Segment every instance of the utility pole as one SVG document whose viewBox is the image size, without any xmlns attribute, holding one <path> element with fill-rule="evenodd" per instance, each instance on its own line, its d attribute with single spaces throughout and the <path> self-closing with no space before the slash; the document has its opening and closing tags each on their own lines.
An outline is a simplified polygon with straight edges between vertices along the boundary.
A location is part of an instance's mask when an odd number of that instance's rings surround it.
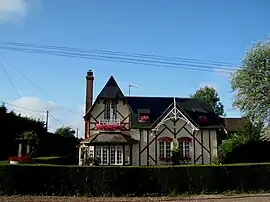
<svg viewBox="0 0 270 202">
<path fill-rule="evenodd" d="M 79 129 L 77 128 L 76 136 L 78 140 L 78 137 Z"/>
<path fill-rule="evenodd" d="M 48 132 L 48 125 L 49 115 L 49 111 L 47 109 L 46 114 L 46 125 L 45 123 L 46 127 L 46 131 Z"/>
</svg>

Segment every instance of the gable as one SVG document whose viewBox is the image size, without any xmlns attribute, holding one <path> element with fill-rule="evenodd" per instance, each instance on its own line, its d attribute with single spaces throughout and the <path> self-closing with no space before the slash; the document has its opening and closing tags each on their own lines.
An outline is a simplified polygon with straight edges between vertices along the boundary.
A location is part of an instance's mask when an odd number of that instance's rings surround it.
<svg viewBox="0 0 270 202">
<path fill-rule="evenodd" d="M 132 115 L 132 127 L 140 127 L 145 128 L 153 126 L 166 115 L 166 112 L 169 112 L 173 106 L 174 98 L 172 97 L 129 97 L 125 97 L 133 112 Z M 213 111 L 212 107 L 196 99 L 186 98 L 176 98 L 177 107 L 190 122 L 194 125 L 200 128 L 221 128 L 221 122 L 219 116 Z M 149 122 L 145 123 L 138 123 L 138 119 L 139 113 L 143 109 L 149 110 Z"/>
</svg>

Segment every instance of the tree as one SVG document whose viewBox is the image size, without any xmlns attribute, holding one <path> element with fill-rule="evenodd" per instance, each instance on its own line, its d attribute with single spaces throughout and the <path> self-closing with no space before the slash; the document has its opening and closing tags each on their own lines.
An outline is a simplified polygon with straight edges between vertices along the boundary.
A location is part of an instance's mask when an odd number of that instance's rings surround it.
<svg viewBox="0 0 270 202">
<path fill-rule="evenodd" d="M 74 134 L 75 136 L 75 131 L 70 127 L 60 127 L 62 128 L 58 128 L 55 132 L 55 134 L 65 137 L 75 137 Z"/>
<path fill-rule="evenodd" d="M 270 41 L 268 40 L 265 42 L 259 42 L 253 47 L 248 51 L 242 63 L 242 67 L 232 74 L 231 79 L 231 85 L 232 89 L 235 93 L 235 98 L 233 104 L 234 107 L 240 109 L 244 116 L 250 117 L 250 118 L 254 123 L 267 122 L 269 125 L 270 115 Z"/>
<path fill-rule="evenodd" d="M 2 103 L 0 107 L 0 113 L 4 113 L 3 114 L 7 113 L 7 109 L 4 103 Z"/>
<path fill-rule="evenodd" d="M 224 105 L 220 102 L 220 98 L 216 90 L 212 87 L 205 86 L 198 89 L 195 93 L 196 94 L 191 95 L 192 98 L 198 99 L 208 104 L 213 107 L 214 111 L 219 115 L 221 116 L 225 116 L 224 109 Z"/>
<path fill-rule="evenodd" d="M 228 156 L 237 148 L 249 143 L 254 142 L 262 142 L 268 138 L 263 134 L 263 125 L 262 123 L 254 125 L 249 119 L 246 119 L 243 125 L 243 127 L 239 128 L 238 132 L 237 132 L 227 139 L 220 145 L 219 150 L 219 160 L 222 164 L 226 158 L 228 161 Z"/>
</svg>

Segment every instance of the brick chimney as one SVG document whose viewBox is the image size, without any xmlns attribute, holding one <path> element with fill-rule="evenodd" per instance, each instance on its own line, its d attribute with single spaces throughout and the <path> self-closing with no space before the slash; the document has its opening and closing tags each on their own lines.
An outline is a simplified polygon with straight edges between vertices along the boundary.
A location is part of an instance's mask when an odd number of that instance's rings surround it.
<svg viewBox="0 0 270 202">
<path fill-rule="evenodd" d="M 85 113 L 92 107 L 93 97 L 93 84 L 94 78 L 92 70 L 90 70 L 87 72 L 86 79 L 86 100 L 85 109 Z M 89 136 L 90 122 L 89 117 L 88 115 L 85 119 L 85 138 L 88 138 Z"/>
</svg>

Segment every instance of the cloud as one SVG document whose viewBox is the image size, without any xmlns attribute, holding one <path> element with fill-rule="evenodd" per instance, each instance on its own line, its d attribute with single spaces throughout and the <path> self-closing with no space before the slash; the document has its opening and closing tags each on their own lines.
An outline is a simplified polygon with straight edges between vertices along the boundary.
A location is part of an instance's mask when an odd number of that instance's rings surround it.
<svg viewBox="0 0 270 202">
<path fill-rule="evenodd" d="M 84 133 L 84 122 L 81 114 L 83 114 L 84 110 L 84 105 L 79 105 L 72 111 L 78 112 L 78 115 L 73 114 L 51 101 L 47 100 L 43 100 L 37 97 L 20 97 L 22 98 L 7 102 L 10 103 L 6 105 L 9 111 L 13 111 L 17 114 L 21 114 L 23 116 L 27 116 L 32 118 L 39 119 L 45 122 L 46 120 L 46 111 L 49 110 L 49 115 L 48 128 L 50 132 L 54 132 L 58 128 L 64 126 L 70 126 L 76 131 L 77 127 L 79 130 L 79 137 L 83 137 Z"/>
<path fill-rule="evenodd" d="M 237 70 L 229 70 L 215 69 L 217 75 L 224 78 L 229 79 L 231 75 L 232 74 Z M 235 67 L 229 66 L 230 67 L 223 66 L 221 68 L 236 69 L 239 67 Z"/>
<path fill-rule="evenodd" d="M 36 4 L 40 1 L 38 0 L 33 1 L 29 0 L 0 0 L 0 23 L 4 23 L 12 21 L 26 17 L 26 16 L 30 9 L 30 7 L 33 7 L 33 5 L 38 5 Z"/>
</svg>

